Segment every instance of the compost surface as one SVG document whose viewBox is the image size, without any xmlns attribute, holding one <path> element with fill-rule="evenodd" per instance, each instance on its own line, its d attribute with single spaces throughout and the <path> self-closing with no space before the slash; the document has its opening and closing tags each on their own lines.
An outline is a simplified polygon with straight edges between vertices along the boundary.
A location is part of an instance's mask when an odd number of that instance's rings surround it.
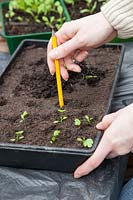
<svg viewBox="0 0 133 200">
<path fill-rule="evenodd" d="M 59 107 L 58 102 L 56 82 L 55 76 L 51 76 L 49 72 L 46 60 L 46 47 L 38 47 L 35 45 L 29 47 L 25 47 L 23 50 L 10 65 L 1 80 L 0 93 L 1 94 L 0 101 L 0 142 L 12 143 L 9 140 L 15 137 L 15 132 L 23 130 L 24 132 L 24 139 L 18 142 L 22 144 L 38 145 L 62 147 L 83 148 L 81 143 L 77 141 L 77 137 L 91 138 L 95 140 L 97 133 L 95 126 L 100 120 L 104 113 L 108 100 L 115 73 L 115 67 L 118 62 L 120 50 L 117 48 L 101 48 L 90 51 L 87 59 L 80 64 L 82 70 L 81 73 L 69 72 L 69 77 L 68 81 L 62 81 L 65 105 L 64 107 L 65 111 L 62 113 L 58 112 Z M 55 130 L 60 130 L 60 134 L 54 144 L 50 144 L 51 136 Z M 20 122 L 20 116 L 24 111 L 28 111 L 28 115 L 23 122 Z M 54 124 L 53 122 L 59 120 L 61 116 L 67 116 L 67 119 L 60 123 Z M 85 115 L 89 115 L 93 119 L 89 125 L 85 120 Z M 75 126 L 74 121 L 77 118 L 81 120 L 81 126 Z"/>
</svg>

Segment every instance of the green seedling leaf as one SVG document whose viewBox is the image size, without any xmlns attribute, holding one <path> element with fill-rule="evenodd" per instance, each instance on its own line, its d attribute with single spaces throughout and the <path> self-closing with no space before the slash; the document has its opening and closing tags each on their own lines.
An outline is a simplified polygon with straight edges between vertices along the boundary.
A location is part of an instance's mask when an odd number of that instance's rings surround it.
<svg viewBox="0 0 133 200">
<path fill-rule="evenodd" d="M 84 137 L 80 138 L 79 136 L 77 139 L 77 141 L 82 143 L 83 147 L 91 148 L 92 147 L 94 142 L 93 141 L 91 138 L 87 138 L 87 139 Z"/>
<path fill-rule="evenodd" d="M 92 147 L 94 142 L 92 142 L 94 141 L 90 138 L 87 139 L 83 141 L 83 146 L 89 148 L 91 148 Z"/>
<path fill-rule="evenodd" d="M 29 112 L 25 111 L 21 114 L 21 118 L 20 122 L 23 122 L 28 115 L 28 113 Z"/>
<path fill-rule="evenodd" d="M 69 117 L 65 116 L 61 116 L 61 118 L 60 116 L 61 122 L 67 119 Z"/>
<path fill-rule="evenodd" d="M 62 109 L 58 109 L 58 112 L 62 113 L 66 111 L 67 110 Z"/>
<path fill-rule="evenodd" d="M 84 9 L 80 10 L 81 15 L 82 14 L 87 13 L 89 13 L 89 9 Z"/>
<path fill-rule="evenodd" d="M 84 140 L 82 138 L 78 137 L 77 140 L 78 142 L 82 142 Z"/>
<path fill-rule="evenodd" d="M 15 142 L 16 140 L 17 139 L 13 138 L 9 140 L 12 142 Z"/>
<path fill-rule="evenodd" d="M 98 78 L 97 77 L 96 75 L 86 75 L 85 78 L 87 80 L 94 78 Z"/>
<path fill-rule="evenodd" d="M 52 144 L 56 141 L 56 137 L 52 136 L 50 142 Z"/>
<path fill-rule="evenodd" d="M 56 120 L 52 123 L 56 124 L 60 122 L 61 121 Z"/>
<path fill-rule="evenodd" d="M 60 130 L 55 130 L 50 140 L 50 143 L 53 144 L 56 140 L 60 133 Z"/>
<path fill-rule="evenodd" d="M 14 133 L 17 135 L 21 135 L 25 132 L 23 131 L 18 131 Z"/>
<path fill-rule="evenodd" d="M 55 130 L 53 134 L 54 138 L 55 137 L 59 136 L 60 132 L 60 130 Z"/>
<path fill-rule="evenodd" d="M 81 120 L 77 118 L 74 120 L 75 127 L 76 126 L 80 126 L 81 124 Z"/>
<path fill-rule="evenodd" d="M 70 4 L 74 5 L 75 1 L 74 3 L 74 0 L 64 0 L 66 4 Z"/>
<path fill-rule="evenodd" d="M 19 139 L 20 140 L 24 139 L 24 136 L 20 136 Z"/>
</svg>

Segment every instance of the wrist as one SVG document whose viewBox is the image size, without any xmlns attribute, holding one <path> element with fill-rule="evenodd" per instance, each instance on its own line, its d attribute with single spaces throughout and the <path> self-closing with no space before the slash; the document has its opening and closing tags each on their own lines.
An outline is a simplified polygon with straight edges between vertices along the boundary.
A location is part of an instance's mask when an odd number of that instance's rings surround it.
<svg viewBox="0 0 133 200">
<path fill-rule="evenodd" d="M 107 28 L 106 29 L 106 30 L 110 35 L 114 32 L 116 32 L 116 31 L 109 21 L 107 19 L 103 13 L 101 11 L 99 14 L 100 16 L 101 21 L 102 19 L 103 27 Z"/>
</svg>

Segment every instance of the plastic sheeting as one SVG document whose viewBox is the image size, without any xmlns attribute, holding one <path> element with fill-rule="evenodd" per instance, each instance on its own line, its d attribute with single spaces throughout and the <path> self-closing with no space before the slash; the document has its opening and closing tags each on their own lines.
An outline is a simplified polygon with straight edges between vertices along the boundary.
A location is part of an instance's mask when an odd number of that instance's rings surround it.
<svg viewBox="0 0 133 200">
<path fill-rule="evenodd" d="M 14 168 L 0 167 L 0 200 L 112 200 L 117 200 L 122 183 L 127 162 L 127 156 L 123 156 L 115 159 L 109 160 L 104 161 L 101 166 L 87 176 L 79 179 L 78 180 L 74 179 L 72 174 L 62 173 L 42 170 L 38 170 L 18 169 Z M 133 44 L 126 44 L 126 53 L 125 55 L 121 73 L 121 77 L 117 86 L 113 106 L 113 111 L 114 111 L 132 102 L 133 100 L 133 59 L 132 55 L 133 51 Z M 0 67 L 1 71 L 2 71 L 9 56 L 2 53 L 0 56 Z"/>
</svg>

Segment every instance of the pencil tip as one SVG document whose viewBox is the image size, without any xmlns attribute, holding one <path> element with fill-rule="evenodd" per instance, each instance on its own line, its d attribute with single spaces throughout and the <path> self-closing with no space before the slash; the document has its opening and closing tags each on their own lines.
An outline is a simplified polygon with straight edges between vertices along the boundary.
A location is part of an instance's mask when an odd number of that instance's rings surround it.
<svg viewBox="0 0 133 200">
<path fill-rule="evenodd" d="M 53 28 L 52 30 L 52 36 L 56 35 L 55 34 L 55 32 Z"/>
</svg>

